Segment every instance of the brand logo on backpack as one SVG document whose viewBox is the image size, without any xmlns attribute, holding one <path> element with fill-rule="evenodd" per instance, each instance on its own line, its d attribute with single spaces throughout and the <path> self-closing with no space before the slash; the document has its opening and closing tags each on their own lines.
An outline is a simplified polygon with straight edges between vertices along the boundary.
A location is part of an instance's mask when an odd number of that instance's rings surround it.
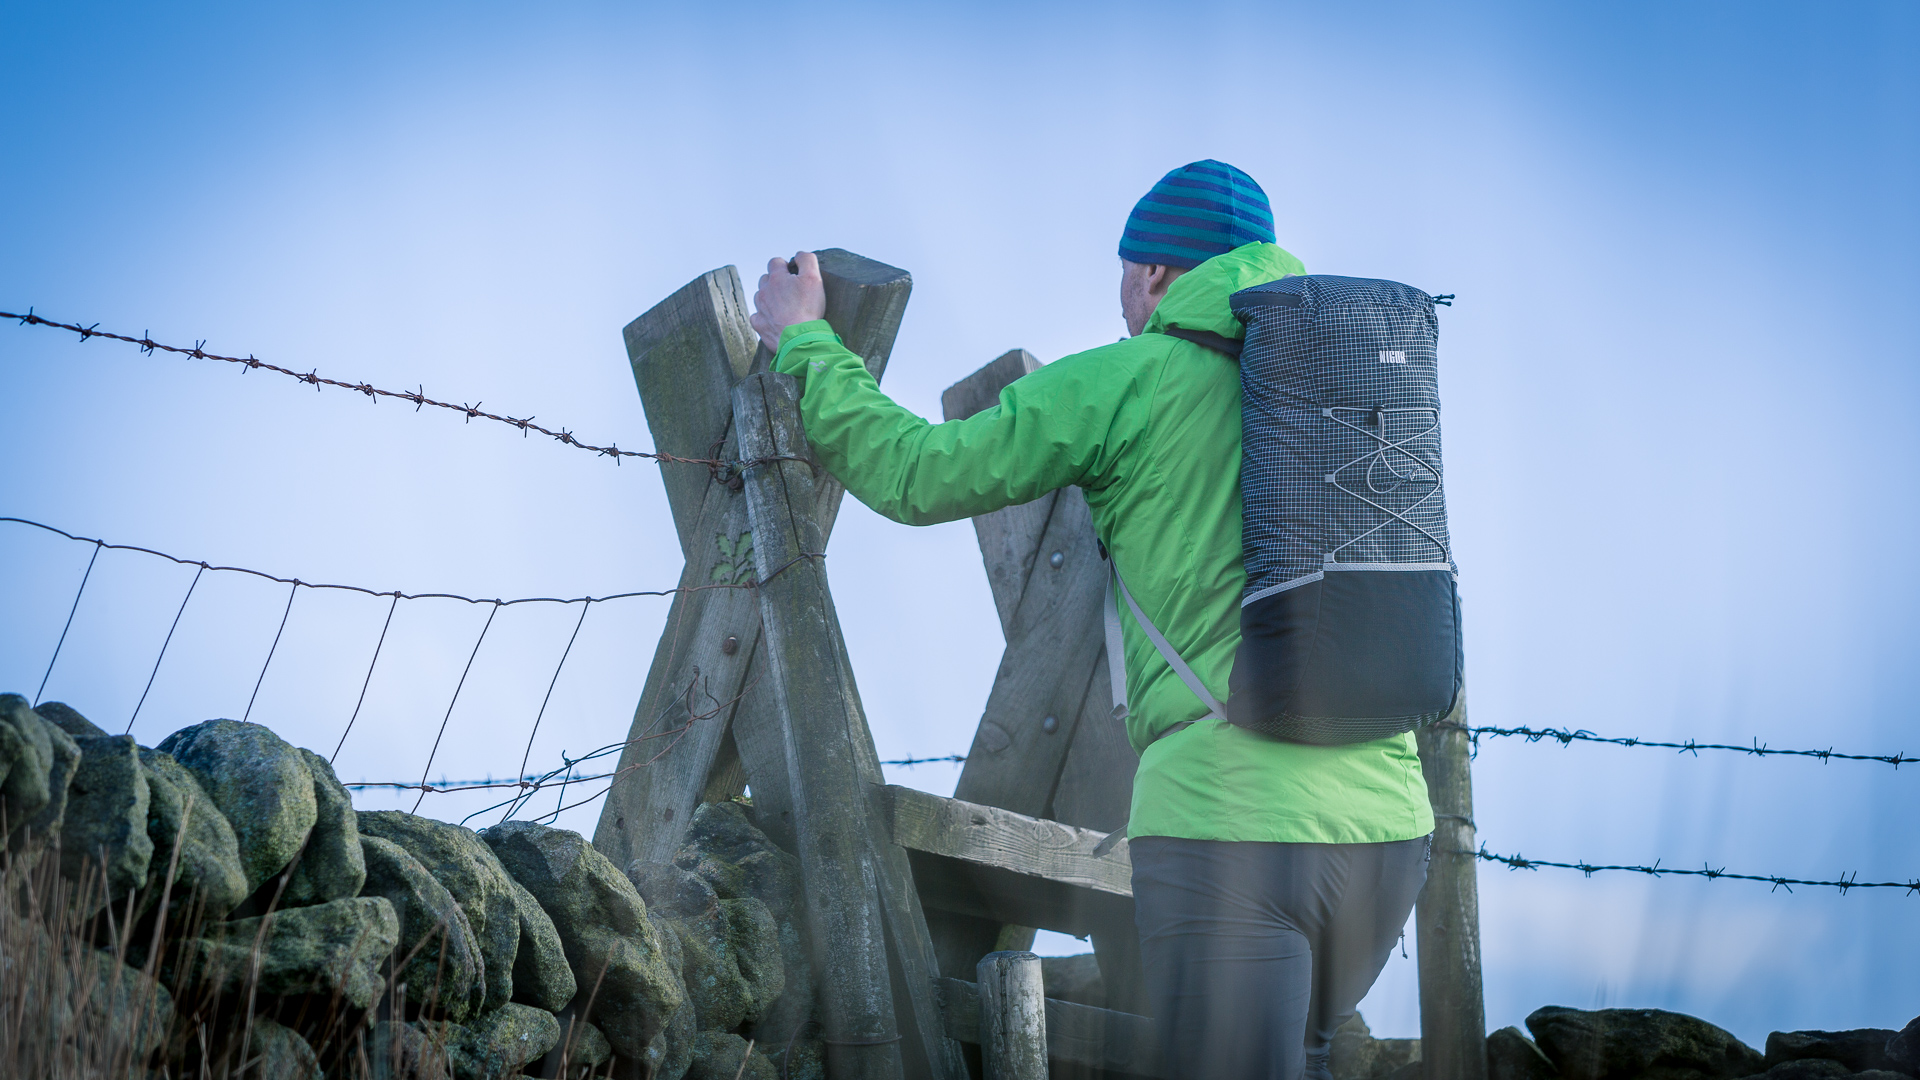
<svg viewBox="0 0 1920 1080">
<path fill-rule="evenodd" d="M 1378 355 L 1380 363 L 1389 364 L 1407 364 L 1407 353 L 1403 350 L 1380 350 Z"/>
</svg>

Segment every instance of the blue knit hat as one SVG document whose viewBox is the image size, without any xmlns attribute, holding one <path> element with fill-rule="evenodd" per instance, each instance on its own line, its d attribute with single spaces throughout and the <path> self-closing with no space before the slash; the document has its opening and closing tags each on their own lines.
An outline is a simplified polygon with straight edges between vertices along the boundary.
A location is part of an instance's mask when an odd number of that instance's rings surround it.
<svg viewBox="0 0 1920 1080">
<path fill-rule="evenodd" d="M 1251 242 L 1275 242 L 1272 214 L 1266 194 L 1250 176 L 1230 165 L 1210 158 L 1183 166 L 1165 175 L 1136 205 L 1128 219 L 1119 246 L 1120 257 L 1131 262 L 1166 265 L 1189 269 L 1210 258 Z"/>
</svg>

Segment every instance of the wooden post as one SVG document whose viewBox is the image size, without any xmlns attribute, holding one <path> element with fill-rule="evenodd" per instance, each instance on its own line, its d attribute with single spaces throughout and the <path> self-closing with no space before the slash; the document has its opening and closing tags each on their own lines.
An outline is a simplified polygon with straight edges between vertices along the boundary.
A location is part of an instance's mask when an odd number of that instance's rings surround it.
<svg viewBox="0 0 1920 1080">
<path fill-rule="evenodd" d="M 1486 1080 L 1488 1074 L 1477 899 L 1475 826 L 1473 818 L 1465 691 L 1453 711 L 1441 723 L 1420 730 L 1416 739 L 1436 822 L 1427 882 L 1418 901 L 1416 917 L 1421 1015 L 1421 1053 L 1426 1080 Z"/>
<path fill-rule="evenodd" d="M 977 965 L 980 1035 L 985 1080 L 1044 1080 L 1048 1075 L 1048 1048 L 1041 958 L 1027 951 L 993 952 L 982 958 Z"/>
<path fill-rule="evenodd" d="M 736 717 L 768 711 L 757 602 L 748 590 L 721 589 L 675 595 L 594 840 L 595 846 L 622 868 L 635 858 L 657 862 L 672 859 L 697 804 L 737 794 L 750 782 L 772 838 L 787 846 L 785 760 L 777 739 L 755 742 L 752 737 L 777 725 L 736 725 Z M 702 275 L 627 325 L 623 337 L 656 450 L 685 458 L 737 460 L 732 424 L 732 388 L 767 359 L 748 323 L 748 304 L 738 273 L 731 265 Z M 753 579 L 746 508 L 733 476 L 701 466 L 663 461 L 660 468 L 686 563 L 680 583 L 684 588 Z M 884 372 L 911 288 L 906 272 L 837 248 L 818 252 L 829 299 L 827 318 L 878 379 Z M 816 508 L 824 543 L 845 489 L 830 480 L 816 485 Z"/>
<path fill-rule="evenodd" d="M 1083 493 L 1070 486 L 1031 502 L 975 517 L 974 524 L 1007 647 L 955 794 L 957 798 L 1105 832 L 1125 827 L 1137 758 L 1112 710 L 1100 610 L 1106 578 Z M 1136 933 L 1130 917 L 1093 931 L 1093 943 L 1113 1007 L 1143 1011 L 1145 1004 Z M 947 390 L 941 397 L 946 420 L 962 419 L 995 406 L 1004 387 L 1041 366 L 1024 350 L 1011 350 Z M 1007 946 L 999 941 L 1000 926 L 943 911 L 932 924 L 941 965 L 948 974 L 963 977 L 983 952 Z"/>
<path fill-rule="evenodd" d="M 727 740 L 727 730 L 743 686 L 748 686 L 758 639 L 756 604 L 748 590 L 719 589 L 675 594 L 594 839 L 596 847 L 623 869 L 632 859 L 670 860 Z M 747 305 L 737 272 L 730 265 L 700 276 L 627 326 L 624 335 L 635 379 L 657 450 L 682 457 L 708 458 L 732 455 L 730 389 L 751 365 L 756 338 L 747 323 Z M 686 562 L 680 582 L 682 588 L 751 579 L 751 568 L 738 566 L 730 549 L 748 531 L 744 503 L 713 471 L 701 466 L 662 462 L 661 474 Z"/>
<path fill-rule="evenodd" d="M 757 586 L 772 708 L 767 715 L 742 716 L 739 732 L 742 754 L 767 741 L 767 728 L 777 731 L 785 762 L 788 814 L 805 884 L 810 950 L 831 1074 L 837 1077 L 926 1077 L 932 1080 L 963 1080 L 966 1068 L 957 1045 L 945 1037 L 935 990 L 932 952 L 905 851 L 892 842 L 876 749 L 863 715 L 820 555 L 815 471 L 801 425 L 796 382 L 790 377 L 761 373 L 744 380 L 734 391 L 735 422 L 746 467 L 745 492 L 760 582 Z"/>
<path fill-rule="evenodd" d="M 820 553 L 822 535 L 814 512 L 814 479 L 796 406 L 797 394 L 791 378 L 759 373 L 742 382 L 733 395 L 742 460 L 764 462 L 747 467 L 745 491 L 761 585 L 756 589 L 767 646 L 769 679 L 785 748 L 793 822 L 807 893 L 806 907 L 831 1076 L 889 1078 L 902 1074 L 883 923 L 867 840 L 867 802 L 847 725 L 848 711 Z"/>
</svg>

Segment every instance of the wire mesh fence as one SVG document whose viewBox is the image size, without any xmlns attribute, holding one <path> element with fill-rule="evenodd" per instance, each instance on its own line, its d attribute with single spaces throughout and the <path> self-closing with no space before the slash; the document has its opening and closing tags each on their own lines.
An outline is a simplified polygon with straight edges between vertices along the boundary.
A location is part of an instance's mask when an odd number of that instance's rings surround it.
<svg viewBox="0 0 1920 1080">
<path fill-rule="evenodd" d="M 531 811 L 534 796 L 554 790 L 554 806 L 533 817 L 544 822 L 601 798 L 625 774 L 661 760 L 695 725 L 717 721 L 746 693 L 699 710 L 689 708 L 683 724 L 662 730 L 649 730 L 576 756 L 561 752 L 559 766 L 543 771 L 528 771 L 536 739 L 590 609 L 598 605 L 638 598 L 663 598 L 715 589 L 754 589 L 803 560 L 822 557 L 820 553 L 804 553 L 757 580 L 716 582 L 573 597 L 484 598 L 444 592 L 417 592 L 308 581 L 255 569 L 184 558 L 149 548 L 78 535 L 23 517 L 0 516 L 0 523 L 40 530 L 92 548 L 34 694 L 37 705 L 59 661 L 103 551 L 135 552 L 196 570 L 175 610 L 124 730 L 132 731 L 203 577 L 208 573 L 246 575 L 288 587 L 242 719 L 250 718 L 301 591 L 334 590 L 390 600 L 355 702 L 329 760 L 337 759 L 359 720 L 400 601 L 449 600 L 488 608 L 437 728 L 418 780 L 356 781 L 345 786 L 358 791 L 416 792 L 416 812 L 428 795 L 491 791 L 505 796 L 466 815 L 461 824 L 499 812 L 502 820 Z M 456 706 L 497 614 L 515 605 L 579 605 L 579 611 L 532 720 L 519 767 L 507 778 L 429 779 Z M 720 476 L 756 463 L 623 450 L 582 441 L 565 428 L 549 428 L 521 418 L 427 397 L 423 387 L 406 393 L 321 376 L 256 359 L 208 352 L 202 340 L 189 348 L 101 330 L 99 326 L 53 321 L 29 311 L 24 315 L 0 310 L 0 318 L 77 334 L 82 343 L 96 337 L 138 346 L 146 354 L 161 352 L 240 365 L 244 371 L 267 370 L 315 387 L 346 388 L 376 401 L 384 397 L 414 403 L 416 412 L 428 406 L 514 427 L 616 460 L 635 456 L 671 464 L 704 465 Z M 1897 768 L 1920 759 L 1903 753 L 1848 752 L 1827 748 L 1776 748 L 1755 739 L 1745 744 L 1608 735 L 1568 727 L 1461 726 L 1478 754 L 1483 739 L 1519 739 L 1528 744 L 1592 744 L 1634 749 L 1661 749 L 1697 757 L 1704 751 L 1748 756 L 1881 763 Z M 1494 853 L 1484 846 L 1464 854 L 1514 870 L 1570 869 L 1589 877 L 1604 872 L 1756 882 L 1791 892 L 1794 886 L 1832 888 L 1843 894 L 1856 889 L 1901 889 L 1907 896 L 1920 892 L 1920 878 L 1898 881 L 1861 881 L 1854 871 L 1829 879 L 1731 872 L 1706 863 L 1697 869 L 1648 864 L 1612 864 L 1544 859 Z M 930 764 L 964 764 L 966 753 L 892 758 L 880 764 L 906 768 Z"/>
</svg>

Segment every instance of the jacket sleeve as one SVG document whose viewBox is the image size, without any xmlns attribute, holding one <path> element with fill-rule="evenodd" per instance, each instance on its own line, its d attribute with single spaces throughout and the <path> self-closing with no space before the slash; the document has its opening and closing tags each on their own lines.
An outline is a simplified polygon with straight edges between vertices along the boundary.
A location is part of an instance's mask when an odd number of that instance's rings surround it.
<svg viewBox="0 0 1920 1080">
<path fill-rule="evenodd" d="M 892 401 L 881 390 L 858 356 L 846 348 L 823 320 L 787 327 L 773 369 L 804 381 L 800 406 L 805 432 L 821 462 L 864 504 L 892 520 L 917 526 L 955 520 L 1026 502 L 1069 484 L 1098 489 L 1113 481 L 1113 464 L 1141 434 L 1128 419 L 1144 416 L 1136 368 L 1110 355 L 1120 347 L 1109 346 L 1061 359 L 1005 387 L 998 405 L 966 419 L 934 425 Z"/>
</svg>

